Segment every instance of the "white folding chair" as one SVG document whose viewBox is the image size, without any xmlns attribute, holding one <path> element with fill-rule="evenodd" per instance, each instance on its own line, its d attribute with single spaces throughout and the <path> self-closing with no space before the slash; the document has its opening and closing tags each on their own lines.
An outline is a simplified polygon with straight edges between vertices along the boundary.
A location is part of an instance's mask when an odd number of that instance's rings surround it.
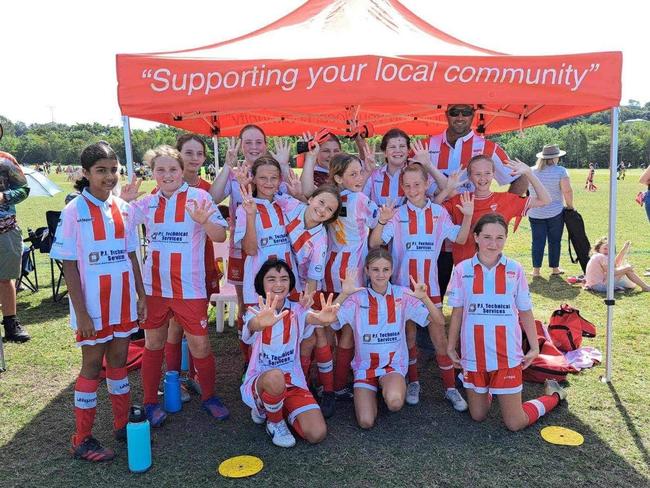
<svg viewBox="0 0 650 488">
<path fill-rule="evenodd" d="M 234 327 L 235 323 L 236 311 L 238 304 L 237 296 L 235 288 L 232 284 L 227 281 L 228 260 L 229 250 L 229 243 L 227 239 L 224 243 L 213 243 L 214 249 L 214 259 L 221 258 L 223 263 L 223 271 L 224 275 L 220 283 L 220 293 L 213 293 L 210 297 L 210 301 L 216 308 L 216 330 L 219 334 L 224 331 L 224 319 L 226 303 L 228 306 L 228 319 L 229 327 Z"/>
</svg>

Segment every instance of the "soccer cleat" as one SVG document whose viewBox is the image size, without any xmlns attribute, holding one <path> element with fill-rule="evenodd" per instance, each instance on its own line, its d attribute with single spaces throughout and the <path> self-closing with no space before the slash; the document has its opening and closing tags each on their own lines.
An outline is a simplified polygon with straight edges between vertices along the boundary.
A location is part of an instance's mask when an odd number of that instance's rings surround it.
<svg viewBox="0 0 650 488">
<path fill-rule="evenodd" d="M 5 334 L 3 340 L 4 341 L 23 343 L 29 341 L 31 338 L 27 332 L 22 326 L 17 318 L 14 317 L 10 320 L 3 319 L 3 322 Z"/>
<path fill-rule="evenodd" d="M 419 402 L 420 390 L 420 386 L 419 381 L 413 381 L 415 382 L 410 382 L 407 386 L 406 396 L 405 400 L 407 404 L 412 405 L 417 405 Z"/>
<path fill-rule="evenodd" d="M 458 390 L 454 388 L 451 388 L 446 391 L 445 395 L 445 399 L 446 399 L 451 403 L 453 407 L 456 411 L 461 412 L 468 410 L 468 404 L 463 398 Z"/>
<path fill-rule="evenodd" d="M 181 402 L 184 403 L 190 402 L 191 398 L 190 394 L 187 387 L 185 383 L 181 382 L 180 385 Z"/>
<path fill-rule="evenodd" d="M 161 426 L 165 421 L 167 417 L 167 414 L 159 404 L 145 404 L 145 412 L 151 426 L 151 427 L 156 428 Z"/>
<path fill-rule="evenodd" d="M 336 398 L 334 392 L 327 391 L 323 391 L 321 398 L 320 405 L 321 410 L 324 418 L 329 418 L 333 416 L 335 412 L 335 406 Z"/>
<path fill-rule="evenodd" d="M 266 428 L 267 433 L 271 436 L 273 444 L 279 447 L 289 448 L 295 446 L 296 440 L 289 430 L 286 421 L 282 420 L 276 423 L 267 421 Z"/>
<path fill-rule="evenodd" d="M 567 391 L 559 385 L 559 384 L 556 380 L 546 379 L 545 382 L 545 394 L 547 395 L 558 394 L 560 400 L 565 400 L 567 396 Z"/>
<path fill-rule="evenodd" d="M 73 445 L 71 449 L 71 453 L 75 459 L 80 459 L 94 462 L 111 461 L 115 456 L 114 451 L 110 449 L 102 447 L 100 443 L 96 439 L 91 436 L 84 439 L 81 443 L 76 446 Z"/>
<path fill-rule="evenodd" d="M 203 401 L 202 404 L 203 409 L 207 411 L 214 419 L 222 421 L 229 419 L 229 411 L 225 405 L 221 401 L 217 396 L 213 396 L 207 400 Z"/>
<path fill-rule="evenodd" d="M 122 427 L 122 428 L 115 430 L 114 431 L 114 436 L 115 440 L 122 442 L 126 442 L 127 438 L 126 427 Z"/>
<path fill-rule="evenodd" d="M 335 391 L 335 397 L 337 401 L 339 401 L 352 400 L 354 395 L 353 394 L 353 390 L 352 386 L 348 385 L 347 386 L 340 390 Z"/>
<path fill-rule="evenodd" d="M 258 425 L 261 425 L 265 423 L 267 419 L 266 415 L 257 411 L 256 409 L 251 409 L 251 418 L 254 423 Z"/>
<path fill-rule="evenodd" d="M 181 380 L 181 384 L 186 386 L 187 391 L 188 391 L 195 394 L 200 396 L 202 393 L 200 385 L 197 381 L 192 378 L 183 376 Z"/>
</svg>

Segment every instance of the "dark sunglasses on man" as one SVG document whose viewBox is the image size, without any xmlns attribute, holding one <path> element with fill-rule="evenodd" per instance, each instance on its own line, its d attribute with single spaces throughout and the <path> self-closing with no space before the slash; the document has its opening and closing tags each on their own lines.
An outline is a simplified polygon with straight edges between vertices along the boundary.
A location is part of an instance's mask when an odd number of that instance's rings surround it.
<svg viewBox="0 0 650 488">
<path fill-rule="evenodd" d="M 474 114 L 474 110 L 470 108 L 465 108 L 461 109 L 457 108 L 452 108 L 447 111 L 448 116 L 455 117 L 461 115 L 465 117 L 471 116 Z"/>
</svg>

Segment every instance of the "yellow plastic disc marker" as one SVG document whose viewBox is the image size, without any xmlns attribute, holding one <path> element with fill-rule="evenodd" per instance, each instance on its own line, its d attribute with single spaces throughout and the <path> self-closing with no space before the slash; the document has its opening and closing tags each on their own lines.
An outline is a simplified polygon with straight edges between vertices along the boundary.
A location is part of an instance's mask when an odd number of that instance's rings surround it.
<svg viewBox="0 0 650 488">
<path fill-rule="evenodd" d="M 556 426 L 549 426 L 541 429 L 541 436 L 546 441 L 553 444 L 569 446 L 581 446 L 584 442 L 584 437 L 579 433 L 573 430 L 567 428 Z"/>
<path fill-rule="evenodd" d="M 252 476 L 261 471 L 264 465 L 262 460 L 258 457 L 246 455 L 231 457 L 221 463 L 218 468 L 218 473 L 224 477 L 235 478 L 240 478 Z"/>
</svg>

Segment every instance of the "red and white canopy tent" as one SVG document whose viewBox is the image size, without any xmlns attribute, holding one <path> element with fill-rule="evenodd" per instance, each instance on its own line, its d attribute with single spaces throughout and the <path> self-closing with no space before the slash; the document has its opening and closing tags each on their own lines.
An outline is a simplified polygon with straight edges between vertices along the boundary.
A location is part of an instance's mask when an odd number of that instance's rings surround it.
<svg viewBox="0 0 650 488">
<path fill-rule="evenodd" d="M 618 147 L 618 107 L 621 95 L 622 52 L 608 52 L 547 56 L 512 56 L 475 46 L 452 37 L 429 24 L 395 0 L 309 0 L 291 13 L 252 33 L 208 46 L 170 52 L 117 55 L 118 99 L 124 118 L 128 166 L 132 167 L 128 117 L 155 121 L 211 136 L 234 136 L 246 124 L 259 124 L 268 135 L 293 135 L 325 127 L 344 135 L 350 113 L 356 113 L 360 121 L 372 123 L 379 134 L 396 125 L 412 135 L 438 133 L 446 127 L 444 112 L 447 103 L 467 103 L 479 106 L 474 124 L 488 134 L 509 131 L 608 109 L 612 109 L 612 140 L 610 158 L 610 242 L 615 242 L 616 167 Z M 613 313 L 613 275 L 608 279 L 607 380 L 611 379 L 611 329 Z M 609 267 L 614 269 L 612 252 Z"/>
</svg>

